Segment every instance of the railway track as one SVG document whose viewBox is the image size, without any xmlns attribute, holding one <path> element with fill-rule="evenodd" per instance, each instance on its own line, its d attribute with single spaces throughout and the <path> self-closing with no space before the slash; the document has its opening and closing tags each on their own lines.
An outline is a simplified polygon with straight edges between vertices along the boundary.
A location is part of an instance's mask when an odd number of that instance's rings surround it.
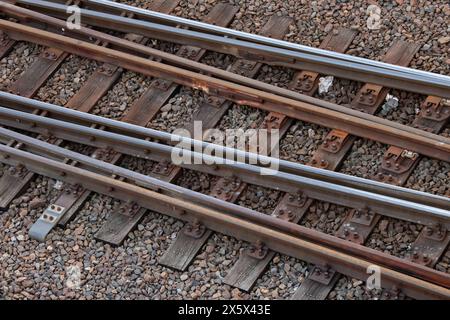
<svg viewBox="0 0 450 320">
<path fill-rule="evenodd" d="M 58 34 L 65 22 L 46 15 L 52 14 L 59 18 L 66 7 L 47 1 L 15 1 L 34 11 L 7 3 L 0 3 L 1 11 L 24 22 L 20 24 L 0 19 L 3 36 L 1 57 L 6 56 L 18 40 L 50 46 L 9 89 L 11 93 L 0 92 L 0 125 L 38 134 L 37 139 L 6 129 L 0 129 L 2 162 L 12 165 L 9 174 L 4 174 L 0 181 L 0 205 L 5 208 L 21 192 L 37 173 L 65 182 L 65 191 L 46 209 L 30 231 L 31 236 L 42 241 L 56 225 L 64 226 L 76 213 L 92 191 L 112 196 L 123 201 L 121 208 L 113 213 L 95 237 L 118 246 L 136 225 L 148 209 L 172 216 L 188 222 L 159 263 L 185 271 L 214 230 L 252 243 L 231 269 L 224 282 L 243 290 L 250 290 L 277 251 L 315 264 L 293 299 L 325 299 L 339 277 L 339 273 L 366 280 L 368 267 L 374 263 L 382 268 L 382 286 L 387 289 L 395 288 L 414 298 L 449 298 L 449 275 L 432 269 L 446 251 L 450 238 L 448 233 L 450 212 L 448 197 L 436 196 L 399 187 L 405 183 L 423 155 L 449 162 L 449 139 L 437 134 L 446 127 L 449 116 L 447 78 L 405 68 L 418 49 L 414 44 L 398 43 L 385 55 L 385 63 L 371 65 L 384 80 L 397 76 L 421 85 L 398 86 L 395 81 L 382 81 L 366 75 L 353 79 L 374 82 L 363 85 L 349 108 L 312 98 L 318 86 L 319 73 L 347 76 L 352 68 L 343 73 L 335 66 L 322 69 L 313 64 L 301 64 L 307 71 L 299 71 L 299 65 L 283 62 L 278 53 L 288 50 L 304 54 L 299 48 L 287 47 L 287 43 L 262 36 L 281 39 L 290 22 L 287 18 L 273 17 L 251 45 L 259 41 L 274 48 L 271 59 L 261 54 L 262 47 L 257 47 L 254 54 L 244 54 L 233 41 L 225 52 L 239 58 L 225 71 L 198 63 L 207 50 L 220 51 L 219 40 L 210 35 L 230 29 L 206 30 L 207 24 L 189 25 L 189 29 L 215 41 L 188 42 L 205 48 L 190 46 L 167 33 L 151 33 L 156 38 L 184 44 L 175 55 L 144 46 L 153 22 L 144 21 L 155 13 L 139 11 L 123 6 L 112 9 L 111 16 L 99 17 L 94 10 L 110 4 L 102 1 L 75 1 L 89 11 L 83 11 L 89 25 L 129 33 L 122 38 L 112 36 L 99 30 L 83 28 Z M 232 153 L 247 159 L 259 159 L 258 166 L 238 162 L 227 165 L 180 165 L 189 169 L 219 177 L 208 196 L 173 185 L 182 172 L 181 167 L 170 163 L 171 155 L 176 148 L 171 143 L 171 134 L 145 128 L 181 84 L 207 93 L 193 119 L 204 121 L 207 128 L 214 128 L 233 103 L 247 105 L 269 112 L 260 127 L 269 131 L 276 129 L 285 134 L 295 118 L 332 128 L 308 166 L 230 149 Z M 63 108 L 30 99 L 67 58 L 68 52 L 104 63 Z M 124 68 L 154 78 L 151 86 L 120 121 L 95 116 L 88 113 L 117 81 Z M 425 226 L 404 260 L 362 246 L 382 216 L 389 216 Z M 382 166 L 372 181 L 332 172 L 339 169 L 355 140 L 355 135 L 393 145 L 387 150 Z M 390 89 L 380 85 L 439 95 L 426 97 L 413 128 L 374 116 Z M 314 201 L 324 201 L 353 208 L 334 237 L 297 225 Z M 271 215 L 265 215 L 233 204 L 247 188 L 247 184 L 268 187 L 285 193 Z M 264 63 L 286 66 L 297 70 L 288 90 L 252 80 Z M 354 31 L 343 30 L 326 38 L 323 45 L 328 51 L 314 52 L 321 62 L 325 54 L 339 63 L 349 58 L 343 54 L 354 36 Z M 118 166 L 123 154 L 156 162 L 150 178 Z M 236 7 L 220 4 L 213 9 L 206 20 L 216 26 L 226 27 L 236 11 Z M 63 149 L 66 140 L 98 148 L 90 157 Z M 154 3 L 152 8 L 169 14 L 178 1 L 162 0 Z M 260 174 L 268 160 L 279 162 L 280 171 L 271 177 Z M 190 157 L 204 158 L 195 150 L 180 150 Z M 187 139 L 189 143 L 203 148 L 211 145 Z M 233 40 L 249 40 L 245 34 L 235 34 Z M 47 31 L 35 28 L 29 22 L 39 22 Z M 369 61 L 355 59 L 368 70 Z M 186 21 L 164 21 L 181 25 Z M 193 131 L 192 124 L 187 124 L 186 129 Z M 333 56 L 329 50 L 339 52 Z"/>
</svg>

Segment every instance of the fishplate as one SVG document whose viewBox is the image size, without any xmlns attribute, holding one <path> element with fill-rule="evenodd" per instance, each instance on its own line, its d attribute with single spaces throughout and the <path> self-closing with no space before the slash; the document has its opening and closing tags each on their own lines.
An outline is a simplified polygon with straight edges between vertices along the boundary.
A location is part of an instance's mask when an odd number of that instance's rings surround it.
<svg viewBox="0 0 450 320">
<path fill-rule="evenodd" d="M 202 224 L 200 223 L 198 219 L 194 219 L 191 223 L 187 223 L 185 227 L 183 229 L 183 233 L 188 236 L 197 239 L 201 238 L 205 233 L 206 231 L 206 227 Z"/>
<path fill-rule="evenodd" d="M 210 193 L 210 195 L 218 199 L 225 201 L 231 202 L 237 198 L 242 192 L 246 185 L 246 184 L 241 181 L 237 179 L 231 180 L 224 178 L 220 178 L 213 187 Z"/>
<path fill-rule="evenodd" d="M 445 120 L 450 117 L 450 103 L 447 101 L 445 101 L 441 98 L 432 96 L 428 96 L 422 105 L 421 114 L 424 118 L 436 121 L 441 121 Z"/>
<path fill-rule="evenodd" d="M 332 153 L 336 153 L 340 151 L 347 140 L 349 136 L 349 134 L 343 131 L 338 130 L 334 129 L 326 136 L 325 141 L 321 144 L 320 148 L 325 151 Z"/>
<path fill-rule="evenodd" d="M 327 267 L 322 267 L 315 265 L 308 276 L 308 279 L 315 281 L 324 285 L 329 285 L 331 282 L 336 272 L 336 271 Z"/>
<path fill-rule="evenodd" d="M 319 74 L 314 72 L 304 71 L 300 71 L 302 72 L 296 73 L 296 74 L 290 85 L 290 89 L 295 91 L 304 92 L 310 92 L 314 87 L 318 80 L 319 76 Z"/>
<path fill-rule="evenodd" d="M 258 260 L 261 260 L 265 258 L 268 252 L 268 248 L 259 240 L 253 245 L 249 246 L 245 251 L 247 255 L 254 258 Z"/>
</svg>

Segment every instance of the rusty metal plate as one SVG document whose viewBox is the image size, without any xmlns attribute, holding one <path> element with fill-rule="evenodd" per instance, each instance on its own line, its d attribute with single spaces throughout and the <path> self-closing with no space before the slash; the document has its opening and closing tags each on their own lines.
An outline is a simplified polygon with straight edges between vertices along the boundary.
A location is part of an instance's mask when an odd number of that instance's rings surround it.
<svg viewBox="0 0 450 320">
<path fill-rule="evenodd" d="M 0 32 L 0 59 L 1 59 L 7 55 L 8 55 L 14 46 L 16 42 L 8 37 L 7 34 L 1 31 Z"/>
<path fill-rule="evenodd" d="M 232 180 L 224 178 L 220 178 L 214 185 L 209 195 L 225 201 L 231 202 L 235 202 L 240 195 L 246 187 L 247 185 L 241 181 L 237 179 Z"/>
<path fill-rule="evenodd" d="M 350 135 L 346 132 L 335 129 L 331 131 L 330 131 L 328 135 L 326 136 L 324 141 L 321 145 L 320 148 L 325 151 L 332 153 L 338 153 L 343 147 L 347 141 Z"/>
<path fill-rule="evenodd" d="M 334 277 L 336 273 L 336 271 L 332 269 L 328 268 L 321 267 L 317 265 L 313 267 L 313 268 L 308 276 L 309 279 L 317 282 L 322 284 L 326 286 L 330 284 Z"/>
<path fill-rule="evenodd" d="M 260 129 L 266 129 L 269 133 L 273 130 L 279 130 L 282 126 L 288 119 L 288 117 L 284 115 L 274 112 L 270 112 L 264 119 L 261 125 Z"/>
<path fill-rule="evenodd" d="M 319 74 L 315 72 L 306 71 L 296 72 L 293 78 L 288 87 L 291 90 L 295 91 L 300 92 L 307 95 L 311 95 L 317 90 L 319 79 Z"/>
<path fill-rule="evenodd" d="M 417 153 L 393 146 L 391 146 L 386 152 L 383 157 L 381 166 L 376 175 L 371 178 L 378 181 L 396 185 L 403 185 L 406 181 L 418 163 L 420 159 L 419 155 Z"/>
<path fill-rule="evenodd" d="M 372 84 L 365 84 L 358 92 L 356 96 L 352 101 L 350 105 L 351 108 L 356 110 L 370 114 L 375 114 L 380 106 L 382 105 L 390 89 L 389 88 L 385 88 L 381 86 Z"/>
<path fill-rule="evenodd" d="M 304 215 L 308 209 L 309 205 L 312 200 L 308 199 L 306 195 L 300 192 L 296 194 L 285 194 L 284 196 L 272 213 L 272 215 L 284 220 L 296 223 L 298 223 Z"/>
<path fill-rule="evenodd" d="M 317 149 L 309 163 L 309 165 L 316 167 L 335 171 L 339 169 L 344 160 L 346 155 L 350 150 L 353 144 L 357 137 L 349 135 L 342 140 L 340 138 L 341 143 L 336 143 L 337 150 L 333 150 L 333 143 L 330 144 L 330 138 L 323 141 L 328 146 L 321 146 Z M 332 130 L 326 138 L 329 138 L 335 135 Z M 327 150 L 331 148 L 332 153 Z"/>
<path fill-rule="evenodd" d="M 358 217 L 359 216 L 354 214 L 358 210 L 352 210 L 347 216 L 344 222 L 340 227 L 336 234 L 339 238 L 345 239 L 358 244 L 362 244 L 366 241 L 373 229 L 381 218 L 381 216 L 377 214 L 372 214 L 368 217 L 364 214 Z"/>
<path fill-rule="evenodd" d="M 426 131 L 433 133 L 439 133 L 445 126 L 450 116 L 450 101 L 442 99 L 438 97 L 429 96 L 424 102 L 421 107 L 421 110 L 419 114 L 416 118 L 413 123 L 413 127 Z"/>
<path fill-rule="evenodd" d="M 439 260 L 442 255 L 446 250 L 450 242 L 450 233 L 446 230 L 442 228 L 424 227 L 418 237 L 413 244 L 411 248 L 410 253 L 407 258 L 412 261 L 426 266 L 433 267 Z"/>
</svg>

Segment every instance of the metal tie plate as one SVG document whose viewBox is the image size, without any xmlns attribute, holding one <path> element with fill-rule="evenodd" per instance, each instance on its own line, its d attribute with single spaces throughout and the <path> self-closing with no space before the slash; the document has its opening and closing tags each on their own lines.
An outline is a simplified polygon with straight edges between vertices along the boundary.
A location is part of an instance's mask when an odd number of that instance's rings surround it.
<svg viewBox="0 0 450 320">
<path fill-rule="evenodd" d="M 65 208 L 54 204 L 52 204 L 44 211 L 40 217 L 32 226 L 29 231 L 30 238 L 34 239 L 40 242 L 44 242 L 47 236 L 52 229 L 56 226 L 58 222 L 61 218 L 65 211 Z"/>
</svg>

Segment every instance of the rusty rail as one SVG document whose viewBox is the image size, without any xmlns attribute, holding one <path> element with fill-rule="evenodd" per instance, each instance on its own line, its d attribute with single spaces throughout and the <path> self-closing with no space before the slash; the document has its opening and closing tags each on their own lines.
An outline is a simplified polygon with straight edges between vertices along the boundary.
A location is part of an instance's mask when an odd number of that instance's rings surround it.
<svg viewBox="0 0 450 320">
<path fill-rule="evenodd" d="M 364 82 L 369 82 L 403 90 L 438 96 L 450 99 L 450 77 L 427 75 L 414 75 L 408 74 L 394 70 L 380 69 L 366 64 L 362 66 L 350 61 L 341 61 L 327 57 L 292 51 L 230 38 L 207 34 L 195 31 L 153 23 L 91 10 L 81 9 L 81 15 L 84 22 L 97 27 L 107 28 L 112 30 L 137 34 L 152 38 L 188 45 L 193 45 L 211 50 L 234 55 L 241 58 L 260 61 L 269 64 L 303 70 L 308 70 Z M 45 1 L 31 1 L 25 0 L 20 2 L 43 12 L 64 18 L 68 18 L 67 6 Z"/>
<path fill-rule="evenodd" d="M 43 134 L 50 134 L 59 138 L 98 147 L 111 147 L 118 152 L 158 161 L 165 160 L 171 160 L 172 155 L 181 153 L 189 159 L 197 159 L 202 164 L 206 163 L 213 164 L 208 166 L 182 163 L 181 166 L 220 176 L 238 176 L 243 180 L 247 182 L 265 186 L 270 182 L 272 188 L 289 192 L 293 190 L 303 192 L 309 197 L 342 205 L 363 209 L 369 209 L 382 214 L 422 224 L 434 225 L 438 222 L 450 229 L 449 199 L 418 192 L 412 192 L 406 189 L 386 185 L 382 183 L 367 181 L 361 178 L 350 178 L 343 174 L 333 173 L 314 168 L 302 171 L 310 173 L 301 177 L 289 173 L 273 171 L 273 175 L 261 176 L 261 171 L 266 169 L 243 163 L 235 163 L 229 164 L 219 157 L 179 148 L 148 141 L 150 137 L 161 136 L 160 132 L 117 121 L 83 113 L 48 104 L 3 93 L 0 97 L 10 97 L 9 104 L 16 108 L 22 108 L 27 107 L 27 111 L 42 110 L 52 115 L 45 117 L 0 107 L 1 124 Z M 374 190 L 383 191 L 380 193 L 368 192 L 364 185 L 372 185 Z M 51 119 L 56 116 L 63 115 L 72 122 Z M 264 163 L 268 163 L 267 160 L 279 163 L 278 159 L 266 157 Z M 93 124 L 101 125 L 102 130 L 93 128 Z M 205 147 L 212 149 L 210 144 L 204 143 Z M 421 202 L 410 202 L 416 198 Z M 233 159 L 237 152 L 233 149 Z M 127 136 L 131 131 L 134 136 Z M 303 168 L 298 165 L 298 172 Z M 326 179 L 318 180 L 318 176 Z M 342 185 L 342 181 L 346 181 L 346 185 Z M 291 163 L 290 167 L 296 167 Z"/>
<path fill-rule="evenodd" d="M 104 62 L 108 62 L 145 75 L 165 78 L 180 84 L 204 91 L 209 94 L 220 96 L 240 104 L 244 104 L 265 110 L 281 113 L 294 118 L 318 124 L 323 126 L 340 129 L 355 135 L 408 149 L 434 158 L 446 161 L 450 161 L 450 139 L 398 124 L 340 106 L 334 105 L 336 111 L 297 101 L 210 77 L 132 55 L 37 29 L 7 21 L 1 19 L 0 27 L 14 39 L 29 41 L 58 48 L 62 50 Z"/>
<path fill-rule="evenodd" d="M 345 274 L 365 280 L 367 267 L 375 263 L 382 268 L 382 286 L 389 287 L 395 285 L 412 297 L 450 299 L 450 275 L 340 239 L 232 204 L 145 176 L 56 146 L 42 141 L 0 128 L 0 134 L 3 138 L 14 139 L 22 142 L 22 148 L 37 152 L 46 153 L 46 157 L 8 146 L 0 145 L 3 156 L 0 161 L 12 165 L 21 166 L 40 174 L 71 183 L 77 183 L 88 189 L 127 201 L 131 199 L 143 207 L 187 221 L 198 220 L 210 229 L 252 242 L 263 241 L 270 249 L 314 263 L 326 264 Z M 93 172 L 80 167 L 76 167 L 63 163 L 63 159 L 71 159 L 88 168 L 93 168 L 98 172 Z M 127 181 L 139 181 L 141 185 L 158 189 L 153 191 L 133 184 Z M 109 177 L 112 173 L 124 177 L 125 181 L 120 181 Z M 192 200 L 197 198 L 199 205 L 185 199 Z M 170 195 L 162 194 L 161 190 L 168 191 Z"/>
<path fill-rule="evenodd" d="M 308 53 L 331 58 L 336 58 L 345 61 L 355 62 L 371 66 L 383 68 L 389 70 L 395 70 L 407 73 L 412 75 L 417 74 L 432 77 L 447 78 L 447 76 L 388 63 L 359 57 L 333 51 L 303 45 L 261 35 L 248 33 L 203 22 L 170 15 L 121 3 L 104 0 L 80 0 L 85 8 L 119 15 L 125 12 L 133 14 L 135 18 L 151 22 L 163 23 L 170 26 L 181 27 L 186 27 L 192 30 L 204 32 L 211 34 L 238 39 L 301 52 Z M 65 3 L 65 0 L 53 0 L 50 2 Z"/>
</svg>

